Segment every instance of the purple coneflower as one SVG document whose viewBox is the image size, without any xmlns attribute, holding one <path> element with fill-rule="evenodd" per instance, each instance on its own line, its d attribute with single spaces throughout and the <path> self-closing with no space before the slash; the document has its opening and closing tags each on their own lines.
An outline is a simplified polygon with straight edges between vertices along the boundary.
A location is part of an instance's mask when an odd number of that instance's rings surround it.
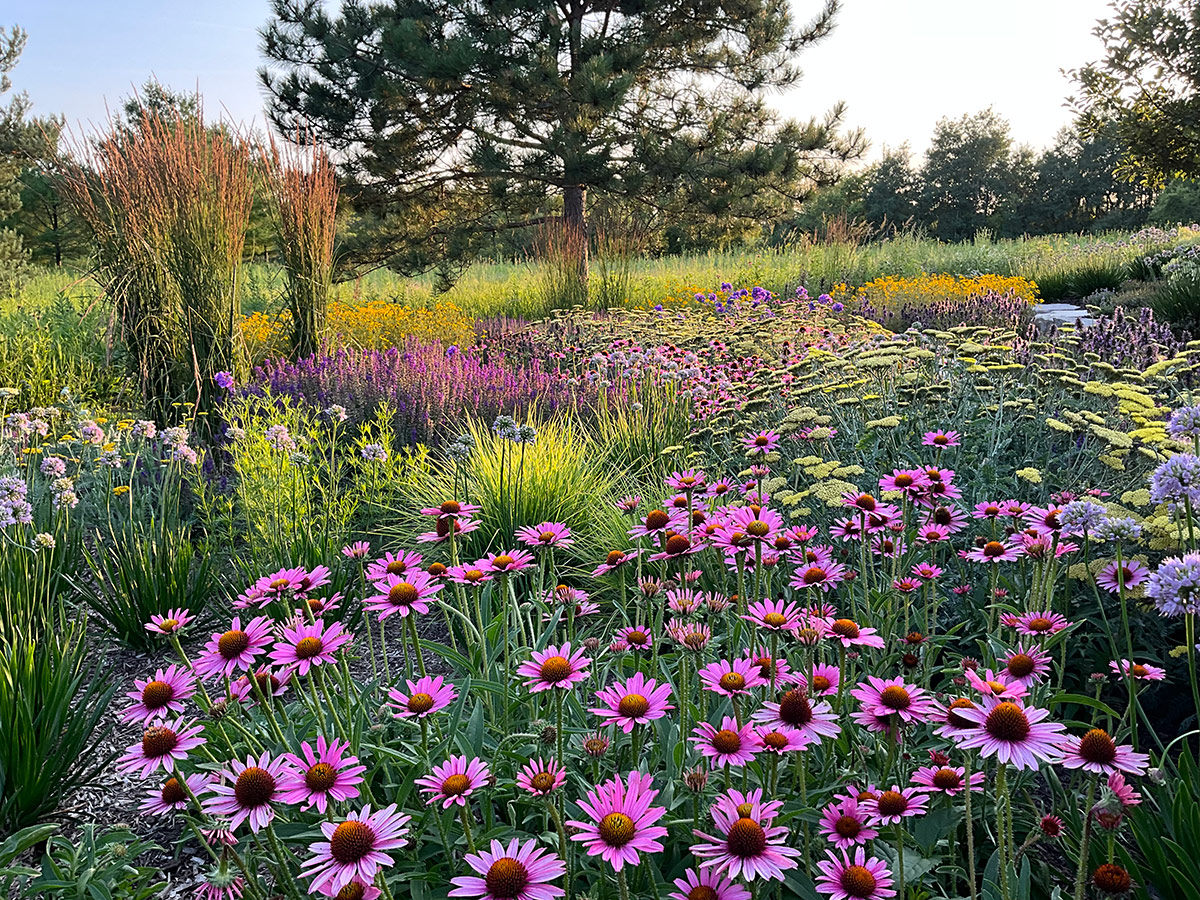
<svg viewBox="0 0 1200 900">
<path fill-rule="evenodd" d="M 637 866 L 640 861 L 639 853 L 654 853 L 663 851 L 663 846 L 658 839 L 667 836 L 667 828 L 654 824 L 667 812 L 666 808 L 651 805 L 658 794 L 650 775 L 634 770 L 625 779 L 618 776 L 594 788 L 577 804 L 588 819 L 567 821 L 574 830 L 570 840 L 583 843 L 588 856 L 599 856 L 620 873 L 626 864 Z"/>
<path fill-rule="evenodd" d="M 407 693 L 394 688 L 388 690 L 388 705 L 397 717 L 422 719 L 447 707 L 458 695 L 454 684 L 445 682 L 443 676 L 422 676 L 416 682 L 406 679 Z"/>
<path fill-rule="evenodd" d="M 287 771 L 288 763 L 284 757 L 272 758 L 269 752 L 265 751 L 259 759 L 249 756 L 244 764 L 236 759 L 230 761 L 230 768 L 220 773 L 220 779 L 209 784 L 210 796 L 203 801 L 203 809 L 208 815 L 224 817 L 230 819 L 230 830 L 234 830 L 244 821 L 249 821 L 252 832 L 256 833 L 271 822 L 276 814 L 272 803 L 280 800 L 280 781 Z"/>
<path fill-rule="evenodd" d="M 465 807 L 471 794 L 477 789 L 486 785 L 490 777 L 489 765 L 477 758 L 467 760 L 466 756 L 452 756 L 440 765 L 434 767 L 431 774 L 415 780 L 416 784 L 420 785 L 423 793 L 431 794 L 426 803 L 431 805 L 441 801 L 444 810 L 454 804 Z"/>
<path fill-rule="evenodd" d="M 311 878 L 309 893 L 322 893 L 337 898 L 347 886 L 355 883 L 370 885 L 381 867 L 393 865 L 393 859 L 386 851 L 399 849 L 406 844 L 407 824 L 411 817 L 398 812 L 396 804 L 372 812 L 369 804 L 358 812 L 351 812 L 342 822 L 322 822 L 320 828 L 325 840 L 311 843 L 308 850 L 314 855 L 301 864 L 301 878 Z"/>
<path fill-rule="evenodd" d="M 360 792 L 357 786 L 364 781 L 362 776 L 366 769 L 355 756 L 346 754 L 350 744 L 339 740 L 328 742 L 324 736 L 319 736 L 315 752 L 308 742 L 301 742 L 299 754 L 286 754 L 284 758 L 293 768 L 285 770 L 280 777 L 278 800 L 284 803 L 303 805 L 306 809 L 315 806 L 319 813 L 324 814 L 330 800 L 345 801 L 359 796 Z"/>
<path fill-rule="evenodd" d="M 196 679 L 191 672 L 180 666 L 173 664 L 165 669 L 158 669 L 152 679 L 140 680 L 135 679 L 135 690 L 125 694 L 135 703 L 121 713 L 121 717 L 126 723 L 139 721 L 146 723 L 155 718 L 166 718 L 169 713 L 180 714 L 184 709 L 183 701 L 194 695 Z"/>
<path fill-rule="evenodd" d="M 453 877 L 450 882 L 456 887 L 448 892 L 448 897 L 473 897 L 482 900 L 551 900 L 564 894 L 563 888 L 550 883 L 566 874 L 566 864 L 548 851 L 538 847 L 536 841 L 531 839 L 522 844 L 518 838 L 513 838 L 506 848 L 499 840 L 491 840 L 490 851 L 465 854 L 464 861 L 479 875 Z"/>
</svg>

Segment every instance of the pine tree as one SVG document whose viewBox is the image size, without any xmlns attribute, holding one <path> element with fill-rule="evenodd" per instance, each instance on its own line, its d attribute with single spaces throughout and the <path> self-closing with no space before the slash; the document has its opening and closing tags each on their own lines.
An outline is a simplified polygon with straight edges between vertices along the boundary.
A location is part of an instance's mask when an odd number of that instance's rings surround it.
<svg viewBox="0 0 1200 900">
<path fill-rule="evenodd" d="M 29 101 L 25 92 L 13 94 L 6 104 L 0 106 L 0 223 L 7 221 L 21 209 L 21 187 L 18 177 L 22 169 L 22 148 L 26 114 L 29 108 Z M 16 229 L 0 226 L 0 294 L 14 292 L 27 270 L 28 254 Z M 27 35 L 21 28 L 14 26 L 8 29 L 0 28 L 0 97 L 9 92 L 13 86 L 9 74 L 16 65 L 23 50 Z"/>
</svg>

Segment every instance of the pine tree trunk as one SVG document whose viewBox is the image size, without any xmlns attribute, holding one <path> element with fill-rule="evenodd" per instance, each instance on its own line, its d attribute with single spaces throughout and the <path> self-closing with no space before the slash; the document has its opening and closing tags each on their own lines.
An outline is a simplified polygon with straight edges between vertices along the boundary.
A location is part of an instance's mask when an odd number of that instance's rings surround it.
<svg viewBox="0 0 1200 900">
<path fill-rule="evenodd" d="M 563 222 L 566 240 L 565 244 L 576 253 L 579 284 L 578 293 L 585 304 L 587 299 L 589 272 L 589 245 L 586 221 L 586 188 L 579 185 L 565 187 L 563 201 Z"/>
</svg>

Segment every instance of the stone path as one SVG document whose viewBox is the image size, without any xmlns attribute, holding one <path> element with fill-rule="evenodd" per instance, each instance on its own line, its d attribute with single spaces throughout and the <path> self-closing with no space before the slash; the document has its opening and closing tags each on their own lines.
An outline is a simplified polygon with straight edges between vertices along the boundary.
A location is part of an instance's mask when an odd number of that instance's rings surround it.
<svg viewBox="0 0 1200 900">
<path fill-rule="evenodd" d="M 1036 322 L 1040 325 L 1074 325 L 1077 319 L 1085 326 L 1094 324 L 1095 320 L 1090 316 L 1087 310 L 1069 303 L 1043 303 L 1036 306 L 1034 316 Z"/>
</svg>

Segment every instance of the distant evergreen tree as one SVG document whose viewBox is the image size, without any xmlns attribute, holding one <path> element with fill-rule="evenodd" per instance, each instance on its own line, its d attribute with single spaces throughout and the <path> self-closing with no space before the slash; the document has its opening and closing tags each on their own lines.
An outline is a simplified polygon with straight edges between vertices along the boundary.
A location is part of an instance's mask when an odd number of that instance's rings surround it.
<svg viewBox="0 0 1200 900">
<path fill-rule="evenodd" d="M 29 108 L 29 99 L 22 91 L 11 96 L 6 104 L 0 106 L 0 223 L 6 223 L 21 207 L 21 188 L 18 178 L 22 168 L 22 144 L 25 133 L 25 118 Z M 12 292 L 27 270 L 28 253 L 24 247 L 20 234 L 12 227 L 0 227 L 0 292 Z M 27 34 L 16 25 L 8 29 L 0 28 L 0 97 L 9 92 L 13 86 L 9 74 L 17 64 L 26 42 Z"/>
</svg>

